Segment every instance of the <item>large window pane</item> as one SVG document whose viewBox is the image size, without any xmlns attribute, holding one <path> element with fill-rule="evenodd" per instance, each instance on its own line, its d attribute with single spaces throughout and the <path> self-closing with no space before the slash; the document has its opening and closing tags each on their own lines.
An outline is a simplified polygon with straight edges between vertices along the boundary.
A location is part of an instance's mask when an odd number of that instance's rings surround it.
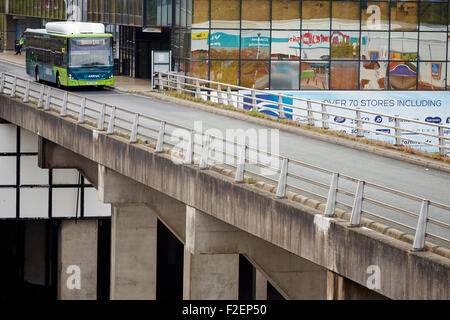
<svg viewBox="0 0 450 320">
<path fill-rule="evenodd" d="M 338 90 L 343 89 L 347 90 L 358 89 L 358 61 L 331 61 L 330 89 L 336 89 Z"/>
<path fill-rule="evenodd" d="M 361 59 L 366 60 L 388 60 L 389 58 L 388 52 L 389 32 L 371 32 L 363 31 L 361 34 L 361 42 L 360 55 Z"/>
<path fill-rule="evenodd" d="M 406 60 L 404 61 L 413 60 L 417 60 L 418 34 L 417 32 L 391 32 L 390 37 L 390 48 L 391 54 L 390 52 L 391 59 L 396 60 Z"/>
<path fill-rule="evenodd" d="M 270 82 L 271 89 L 286 89 L 284 90 L 293 89 L 299 89 L 299 61 L 272 61 L 271 64 L 271 84 Z"/>
<path fill-rule="evenodd" d="M 192 28 L 208 28 L 209 26 L 209 0 L 191 0 L 193 1 L 192 16 Z"/>
<path fill-rule="evenodd" d="M 238 85 L 239 73 L 239 61 L 211 61 L 210 72 L 210 80 L 214 81 L 226 83 L 234 85 Z"/>
<path fill-rule="evenodd" d="M 328 82 L 329 84 L 329 77 L 330 69 L 329 62 L 313 61 L 301 61 L 301 89 L 305 90 L 310 89 L 317 89 L 324 90 L 329 89 Z"/>
<path fill-rule="evenodd" d="M 302 29 L 322 29 L 326 30 L 330 29 L 330 1 L 314 1 L 306 0 L 302 2 Z"/>
<path fill-rule="evenodd" d="M 333 31 L 331 35 L 331 59 L 339 59 L 343 58 L 348 59 L 358 59 L 359 55 L 359 32 L 345 31 Z"/>
<path fill-rule="evenodd" d="M 388 3 L 384 2 L 369 2 L 363 1 L 361 4 L 361 26 L 362 30 L 389 30 L 389 10 Z"/>
<path fill-rule="evenodd" d="M 204 79 L 208 80 L 208 60 L 190 60 L 192 61 L 188 61 L 188 67 L 189 73 L 188 71 L 188 76 L 193 77 Z"/>
<path fill-rule="evenodd" d="M 241 74 L 240 80 L 241 86 L 251 88 L 261 89 L 265 89 L 269 87 L 269 63 L 265 61 L 241 61 Z"/>
<path fill-rule="evenodd" d="M 391 30 L 404 31 L 412 31 L 417 30 L 418 22 L 418 2 L 395 1 L 391 7 Z"/>
<path fill-rule="evenodd" d="M 242 28 L 261 29 L 266 29 L 270 28 L 270 0 L 242 0 Z"/>
<path fill-rule="evenodd" d="M 429 31 L 446 31 L 447 25 L 447 19 L 448 7 L 447 3 L 429 2 L 422 2 L 420 10 L 420 30 Z"/>
<path fill-rule="evenodd" d="M 446 63 L 444 62 L 419 62 L 419 67 L 418 90 L 445 90 L 445 85 Z"/>
<path fill-rule="evenodd" d="M 270 49 L 270 32 L 265 30 L 241 30 L 241 59 L 269 59 Z"/>
<path fill-rule="evenodd" d="M 211 28 L 239 28 L 240 24 L 240 0 L 211 0 Z"/>
<path fill-rule="evenodd" d="M 359 30 L 360 26 L 360 19 L 359 12 L 360 10 L 359 5 L 359 1 L 336 1 L 336 0 L 332 2 L 332 29 L 339 30 Z"/>
<path fill-rule="evenodd" d="M 447 35 L 447 33 L 433 32 L 421 32 L 419 36 L 420 36 L 419 49 L 419 60 L 446 60 Z"/>
<path fill-rule="evenodd" d="M 301 1 L 295 0 L 272 0 L 272 29 L 300 29 L 300 5 Z"/>
<path fill-rule="evenodd" d="M 302 59 L 306 60 L 311 59 L 324 60 L 328 60 L 330 56 L 330 31 L 303 31 L 301 39 L 301 53 Z"/>
<path fill-rule="evenodd" d="M 385 90 L 387 87 L 387 68 L 388 64 L 387 62 L 383 62 L 371 60 L 365 60 L 360 62 L 360 90 Z"/>
<path fill-rule="evenodd" d="M 211 58 L 226 59 L 239 59 L 239 30 L 211 30 L 210 41 L 210 52 Z"/>
<path fill-rule="evenodd" d="M 208 29 L 192 29 L 191 32 L 191 58 L 198 58 L 203 59 L 208 58 L 208 37 L 209 33 Z"/>
<path fill-rule="evenodd" d="M 417 72 L 417 62 L 410 62 L 394 61 L 389 63 L 389 90 L 416 90 Z"/>
<path fill-rule="evenodd" d="M 299 31 L 278 31 L 272 30 L 271 49 L 271 59 L 282 60 L 288 59 L 289 60 L 300 60 L 300 35 Z"/>
</svg>

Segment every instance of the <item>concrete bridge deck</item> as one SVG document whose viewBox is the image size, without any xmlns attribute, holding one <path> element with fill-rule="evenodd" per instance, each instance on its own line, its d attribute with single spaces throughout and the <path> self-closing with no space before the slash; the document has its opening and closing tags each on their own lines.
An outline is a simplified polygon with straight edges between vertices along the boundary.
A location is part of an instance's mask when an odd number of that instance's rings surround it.
<svg viewBox="0 0 450 320">
<path fill-rule="evenodd" d="M 63 119 L 53 112 L 45 112 L 3 95 L 0 99 L 0 117 L 17 125 L 42 136 L 41 165 L 74 160 L 78 154 L 85 160 L 84 170 L 92 183 L 98 187 L 103 201 L 113 204 L 113 228 L 125 227 L 118 218 L 133 217 L 133 212 L 138 213 L 142 204 L 152 207 L 151 211 L 168 224 L 185 244 L 185 277 L 184 298 L 205 297 L 212 289 L 204 291 L 205 283 L 199 284 L 198 275 L 203 274 L 216 285 L 207 267 L 230 266 L 220 271 L 226 282 L 236 264 L 235 254 L 244 253 L 270 277 L 267 258 L 261 257 L 260 252 L 270 252 L 269 245 L 275 253 L 285 252 L 294 256 L 285 261 L 298 257 L 315 265 L 302 268 L 303 272 L 317 272 L 316 282 L 325 278 L 327 295 L 335 296 L 334 287 L 343 288 L 340 279 L 348 279 L 364 288 L 367 284 L 369 267 L 376 265 L 381 271 L 380 286 L 374 291 L 384 296 L 395 299 L 449 299 L 449 259 L 430 252 L 411 252 L 409 244 L 366 228 L 348 228 L 347 222 L 339 218 L 325 218 L 319 210 L 288 199 L 277 199 L 270 194 L 251 185 L 234 183 L 232 179 L 209 170 L 200 170 L 194 165 L 175 165 L 168 154 L 155 152 L 147 147 L 129 143 L 127 139 L 98 132 L 94 134 L 92 128 L 67 118 Z M 113 231 L 113 237 L 112 268 L 113 280 L 121 278 L 114 268 L 124 249 L 121 245 L 125 233 Z M 62 147 L 73 156 L 51 158 L 52 151 Z M 119 296 L 121 285 L 120 281 L 111 285 Z M 172 204 L 172 209 L 164 213 L 164 203 Z M 147 227 L 151 231 L 154 225 L 150 223 Z M 289 286 L 284 286 L 285 292 L 289 292 Z M 180 205 L 181 211 L 173 208 Z M 177 216 L 174 212 L 181 212 L 181 216 Z"/>
</svg>

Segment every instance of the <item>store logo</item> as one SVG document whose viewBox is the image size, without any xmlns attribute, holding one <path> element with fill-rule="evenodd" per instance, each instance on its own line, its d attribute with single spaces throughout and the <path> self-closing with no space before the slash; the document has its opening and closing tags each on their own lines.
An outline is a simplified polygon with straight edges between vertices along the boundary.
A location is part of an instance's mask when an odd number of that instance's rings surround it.
<svg viewBox="0 0 450 320">
<path fill-rule="evenodd" d="M 345 118 L 337 116 L 334 117 L 334 122 L 339 123 L 343 123 L 347 120 Z"/>
<path fill-rule="evenodd" d="M 382 118 L 381 116 L 376 116 L 374 120 L 376 124 L 377 123 L 381 123 L 383 119 Z"/>
<path fill-rule="evenodd" d="M 450 124 L 450 117 L 447 117 L 446 123 Z"/>
<path fill-rule="evenodd" d="M 367 14 L 371 14 L 367 20 L 367 28 L 373 30 L 377 30 L 381 29 L 381 21 L 380 23 L 381 12 L 380 7 L 377 5 L 369 5 L 367 9 Z"/>
<path fill-rule="evenodd" d="M 438 124 L 442 122 L 442 119 L 439 117 L 426 117 L 425 120 L 425 122 L 433 123 Z"/>
<path fill-rule="evenodd" d="M 70 265 L 67 267 L 66 274 L 68 274 L 69 275 L 66 282 L 66 285 L 69 290 L 80 290 L 81 288 L 81 269 L 79 266 L 75 265 Z"/>
</svg>

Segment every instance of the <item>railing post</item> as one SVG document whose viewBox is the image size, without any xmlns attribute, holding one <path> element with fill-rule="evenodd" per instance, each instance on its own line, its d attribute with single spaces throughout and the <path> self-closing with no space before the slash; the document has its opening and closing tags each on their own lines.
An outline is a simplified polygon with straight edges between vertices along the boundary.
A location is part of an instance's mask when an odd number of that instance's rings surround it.
<svg viewBox="0 0 450 320">
<path fill-rule="evenodd" d="M 106 104 L 103 104 L 99 119 L 98 121 L 97 130 L 102 131 L 104 130 L 105 115 L 106 111 Z"/>
<path fill-rule="evenodd" d="M 444 158 L 447 154 L 446 144 L 446 140 L 444 137 L 444 128 L 441 126 L 438 127 L 439 143 L 439 152 L 440 156 L 444 156 Z"/>
<path fill-rule="evenodd" d="M 163 91 L 164 87 L 163 89 L 162 76 L 161 72 L 158 72 L 158 86 L 160 91 Z"/>
<path fill-rule="evenodd" d="M 30 84 L 30 80 L 27 80 L 25 94 L 23 100 L 24 104 L 25 103 L 29 102 L 29 98 Z"/>
<path fill-rule="evenodd" d="M 421 208 L 419 216 L 414 240 L 413 245 L 413 250 L 417 251 L 424 250 L 426 232 L 427 224 L 429 209 L 430 201 L 428 200 L 423 200 L 421 206 Z"/>
<path fill-rule="evenodd" d="M 196 79 L 195 90 L 196 94 L 195 92 L 195 98 L 200 99 L 201 93 L 199 81 L 200 80 Z"/>
<path fill-rule="evenodd" d="M 190 139 L 188 142 L 187 149 L 184 162 L 186 164 L 193 164 L 194 162 L 194 156 L 195 138 L 195 133 L 192 129 L 190 132 Z"/>
<path fill-rule="evenodd" d="M 176 78 L 176 83 L 177 91 L 180 95 L 182 93 L 181 89 L 181 85 L 179 77 L 180 77 L 177 73 Z"/>
<path fill-rule="evenodd" d="M 361 120 L 361 112 L 358 107 L 356 111 L 356 136 L 358 137 L 362 137 L 364 136 L 362 128 L 362 124 L 360 120 Z"/>
<path fill-rule="evenodd" d="M 257 105 L 256 98 L 256 94 L 254 89 L 251 90 L 252 104 L 252 111 L 257 111 Z"/>
<path fill-rule="evenodd" d="M 83 123 L 85 122 L 85 113 L 86 103 L 86 99 L 85 97 L 82 99 L 81 106 L 78 118 L 78 123 L 82 124 Z"/>
<path fill-rule="evenodd" d="M 207 169 L 208 155 L 209 153 L 210 137 L 208 134 L 204 135 L 202 152 L 199 168 L 201 170 Z"/>
<path fill-rule="evenodd" d="M 327 113 L 327 109 L 325 104 L 323 103 L 321 104 L 322 116 L 322 128 L 328 130 L 329 128 L 329 122 L 328 124 L 329 117 Z"/>
<path fill-rule="evenodd" d="M 13 85 L 11 90 L 10 97 L 13 98 L 15 97 L 15 93 L 17 84 L 17 78 L 18 77 L 14 76 Z"/>
<path fill-rule="evenodd" d="M 161 121 L 160 126 L 160 128 L 157 142 L 155 152 L 159 153 L 163 152 L 163 148 L 165 131 L 165 121 Z"/>
<path fill-rule="evenodd" d="M 289 159 L 287 158 L 283 158 L 279 178 L 276 195 L 277 198 L 285 198 L 286 194 L 287 179 L 288 171 L 288 165 Z"/>
<path fill-rule="evenodd" d="M 48 87 L 47 90 L 47 98 L 45 103 L 44 110 L 48 111 L 49 110 L 50 110 L 51 94 L 51 87 Z"/>
<path fill-rule="evenodd" d="M 42 108 L 43 101 L 44 97 L 44 87 L 42 84 L 40 87 L 40 91 L 39 96 L 37 108 Z"/>
<path fill-rule="evenodd" d="M 310 126 L 314 126 L 314 116 L 312 111 L 312 107 L 311 100 L 309 99 L 307 99 L 307 109 L 308 121 L 308 125 Z"/>
<path fill-rule="evenodd" d="M 64 94 L 62 107 L 61 108 L 60 116 L 63 117 L 65 117 L 67 114 L 67 108 L 68 94 L 66 91 Z"/>
<path fill-rule="evenodd" d="M 364 192 L 364 185 L 365 185 L 364 181 L 358 181 L 358 182 L 355 194 L 350 221 L 350 225 L 348 226 L 355 227 L 360 226 L 361 213 L 362 209 L 362 204 Z"/>
<path fill-rule="evenodd" d="M 238 159 L 237 167 L 236 172 L 235 179 L 234 181 L 239 183 L 244 182 L 245 162 L 246 164 L 247 156 L 247 150 L 248 146 L 243 144 L 240 155 Z"/>
<path fill-rule="evenodd" d="M 223 104 L 222 93 L 221 86 L 222 85 L 218 84 L 217 93 L 218 104 Z"/>
<path fill-rule="evenodd" d="M 136 112 L 130 136 L 130 143 L 136 143 L 137 141 L 137 136 L 139 121 L 139 114 L 137 113 Z"/>
<path fill-rule="evenodd" d="M 3 94 L 4 93 L 5 79 L 5 73 L 3 72 L 1 73 L 0 86 L 0 94 Z"/>
<path fill-rule="evenodd" d="M 401 135 L 400 124 L 400 120 L 398 115 L 396 115 L 394 116 L 395 130 L 395 144 L 396 146 L 400 146 L 401 144 Z"/>
<path fill-rule="evenodd" d="M 282 96 L 279 95 L 278 98 L 278 109 L 279 117 L 280 119 L 284 119 L 285 118 L 284 107 L 282 100 Z"/>
<path fill-rule="evenodd" d="M 337 173 L 333 173 L 332 176 L 329 191 L 325 210 L 324 215 L 328 217 L 333 217 L 336 205 L 337 190 L 338 184 L 338 180 L 339 174 Z"/>
<path fill-rule="evenodd" d="M 111 112 L 109 121 L 107 130 L 107 134 L 113 134 L 114 132 L 115 118 L 116 108 L 114 105 L 111 109 Z"/>
<path fill-rule="evenodd" d="M 232 106 L 232 101 L 231 88 L 229 85 L 227 88 L 227 104 L 228 106 Z"/>
</svg>

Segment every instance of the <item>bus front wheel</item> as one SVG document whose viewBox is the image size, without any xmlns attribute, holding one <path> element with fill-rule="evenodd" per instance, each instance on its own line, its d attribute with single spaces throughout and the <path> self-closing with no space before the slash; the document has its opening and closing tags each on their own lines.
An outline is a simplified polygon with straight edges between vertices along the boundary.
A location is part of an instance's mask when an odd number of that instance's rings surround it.
<svg viewBox="0 0 450 320">
<path fill-rule="evenodd" d="M 61 88 L 60 76 L 58 72 L 56 79 L 56 84 L 57 88 L 61 89 L 59 88 Z"/>
<path fill-rule="evenodd" d="M 40 80 L 39 71 L 37 67 L 36 66 L 35 73 L 35 78 L 36 82 L 40 82 Z"/>
</svg>

